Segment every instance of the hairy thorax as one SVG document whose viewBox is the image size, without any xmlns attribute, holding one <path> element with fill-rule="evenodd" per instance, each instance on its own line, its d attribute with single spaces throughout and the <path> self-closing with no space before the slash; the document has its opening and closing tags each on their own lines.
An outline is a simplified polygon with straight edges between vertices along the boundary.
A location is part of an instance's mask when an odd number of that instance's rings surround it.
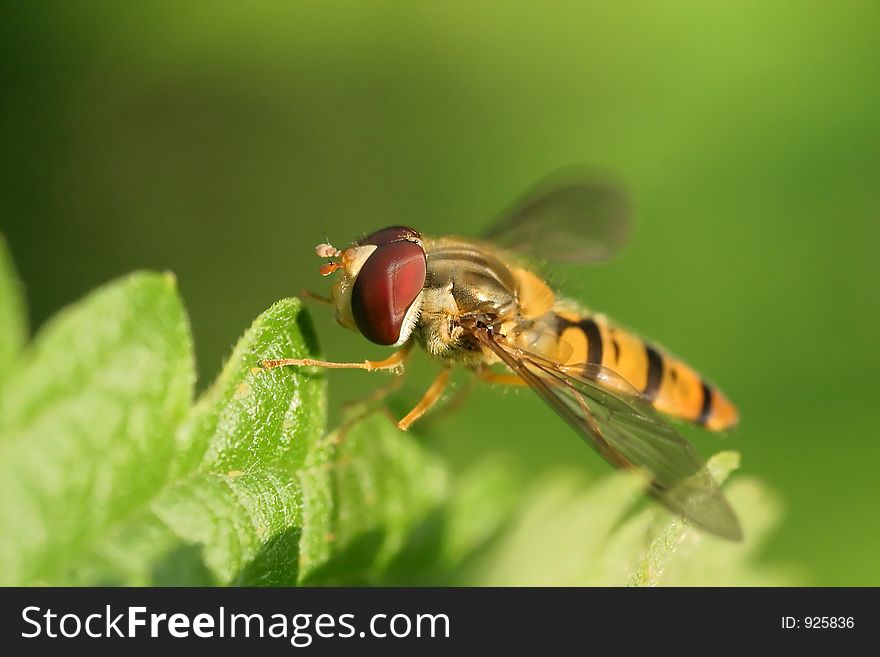
<svg viewBox="0 0 880 657">
<path fill-rule="evenodd" d="M 477 313 L 493 318 L 502 331 L 516 341 L 533 348 L 543 342 L 552 350 L 556 342 L 550 337 L 555 316 L 551 310 L 554 303 L 553 293 L 542 280 L 527 270 L 505 264 L 500 255 L 481 243 L 446 239 L 426 243 L 427 276 L 421 313 L 414 335 L 430 355 L 442 360 L 455 362 L 475 367 L 496 362 L 494 355 L 484 352 L 476 342 L 469 341 L 460 324 L 460 317 Z"/>
</svg>

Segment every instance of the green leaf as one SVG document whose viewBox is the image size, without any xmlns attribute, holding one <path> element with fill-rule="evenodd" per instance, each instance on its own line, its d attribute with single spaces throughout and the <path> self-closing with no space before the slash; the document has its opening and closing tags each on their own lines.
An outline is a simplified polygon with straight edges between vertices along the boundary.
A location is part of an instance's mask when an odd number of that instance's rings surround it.
<svg viewBox="0 0 880 657">
<path fill-rule="evenodd" d="M 174 437 L 175 454 L 169 465 L 169 478 L 147 507 L 119 528 L 92 559 L 92 572 L 85 573 L 85 580 L 132 584 L 213 584 L 288 585 L 297 583 L 300 564 L 299 545 L 304 520 L 304 491 L 299 482 L 311 453 L 320 444 L 324 426 L 325 393 L 323 377 L 295 368 L 267 371 L 254 367 L 264 358 L 313 356 L 316 349 L 313 329 L 298 299 L 281 300 L 256 319 L 239 341 L 220 376 L 184 419 Z"/>
<path fill-rule="evenodd" d="M 470 582 L 482 585 L 548 586 L 561 585 L 590 585 L 602 576 L 602 566 L 597 560 L 609 535 L 641 490 L 641 481 L 624 473 L 614 473 L 595 483 L 589 482 L 580 470 L 563 469 L 551 472 L 521 494 L 521 507 L 507 531 L 492 551 L 476 564 Z"/>
<path fill-rule="evenodd" d="M 325 386 L 322 376 L 295 368 L 264 371 L 254 365 L 267 358 L 311 356 L 316 350 L 314 331 L 297 299 L 279 301 L 257 319 L 241 339 L 216 383 L 189 415 L 178 434 L 179 458 L 174 466 L 178 479 L 152 504 L 153 513 L 186 545 L 203 545 L 205 564 L 217 582 L 256 585 L 280 585 L 297 583 L 300 563 L 299 542 L 303 529 L 304 495 L 300 480 L 310 455 L 319 443 L 324 430 Z"/>
<path fill-rule="evenodd" d="M 381 581 L 393 559 L 404 547 L 412 533 L 428 515 L 442 503 L 448 490 L 445 470 L 437 459 L 424 450 L 411 435 L 397 430 L 385 414 L 374 412 L 346 423 L 324 441 L 322 456 L 316 456 L 306 480 L 308 492 L 307 501 L 316 511 L 325 508 L 332 511 L 328 514 L 313 513 L 303 541 L 311 548 L 305 554 L 309 572 L 306 582 L 311 584 L 352 583 L 376 583 Z"/>
<path fill-rule="evenodd" d="M 99 290 L 50 321 L 16 363 L 0 394 L 0 584 L 56 583 L 67 580 L 71 564 L 91 553 L 113 527 L 127 519 L 132 511 L 146 504 L 164 484 L 175 448 L 174 430 L 190 404 L 194 376 L 188 324 L 171 276 L 137 273 Z"/>
<path fill-rule="evenodd" d="M 507 459 L 496 455 L 487 457 L 453 478 L 448 486 L 444 503 L 428 514 L 410 535 L 407 545 L 398 554 L 380 582 L 384 585 L 452 585 L 466 583 L 462 576 L 472 561 L 478 558 L 492 544 L 520 500 L 521 491 L 513 472 L 515 469 Z"/>
<path fill-rule="evenodd" d="M 363 412 L 329 435 L 323 434 L 325 409 L 323 378 L 313 371 L 294 368 L 252 372 L 252 365 L 265 358 L 313 356 L 313 332 L 296 300 L 277 303 L 260 318 L 241 341 L 217 383 L 186 420 L 178 437 L 183 457 L 176 466 L 184 476 L 151 505 L 156 518 L 187 546 L 201 545 L 206 569 L 214 582 L 244 585 L 279 585 L 377 581 L 425 513 L 439 503 L 445 488 L 445 471 L 411 436 L 398 431 L 384 414 Z M 159 544 L 168 550 L 168 539 L 159 535 Z"/>
<path fill-rule="evenodd" d="M 756 565 L 754 558 L 765 537 L 775 524 L 780 514 L 780 506 L 776 497 L 754 479 L 740 477 L 727 488 L 726 493 L 741 515 L 746 539 L 740 544 L 720 540 L 689 528 L 678 516 L 667 517 L 662 525 L 651 532 L 653 538 L 626 582 L 632 586 L 674 585 L 679 586 L 774 586 L 794 583 L 797 577 L 781 567 L 769 568 Z M 709 467 L 715 479 L 722 482 L 739 466 L 740 458 L 737 452 L 720 452 L 710 459 Z M 616 549 L 624 549 L 619 544 Z"/>
<path fill-rule="evenodd" d="M 515 467 L 505 459 L 487 457 L 485 461 L 472 466 L 457 479 L 453 494 L 445 509 L 445 530 L 443 534 L 438 566 L 453 575 L 461 565 L 491 541 L 517 507 L 522 492 L 512 471 Z"/>
<path fill-rule="evenodd" d="M 193 379 L 192 347 L 186 318 L 171 277 L 140 273 L 105 287 L 52 320 L 23 355 L 0 400 L 0 554 L 3 566 L 1 583 L 206 584 L 287 585 L 303 582 L 377 581 L 410 538 L 413 529 L 441 503 L 446 490 L 445 471 L 434 457 L 380 414 L 363 414 L 325 437 L 325 383 L 319 372 L 292 367 L 267 371 L 254 366 L 268 358 L 314 356 L 317 350 L 314 332 L 298 300 L 282 300 L 258 317 L 237 345 L 214 385 L 190 409 Z"/>
<path fill-rule="evenodd" d="M 6 376 L 25 341 L 27 332 L 27 323 L 25 313 L 25 305 L 21 289 L 8 248 L 2 234 L 0 234 L 0 382 Z"/>
<path fill-rule="evenodd" d="M 564 470 L 552 474 L 535 485 L 533 490 L 523 495 L 527 502 L 506 534 L 469 574 L 467 582 L 485 585 L 615 585 L 787 585 L 797 578 L 783 568 L 758 567 L 754 562 L 755 552 L 778 517 L 778 505 L 773 496 L 754 480 L 739 480 L 726 488 L 726 493 L 743 522 L 746 538 L 740 545 L 707 534 L 686 524 L 657 505 L 643 503 L 642 481 L 632 473 L 619 472 L 608 475 L 596 483 L 589 483 L 581 472 Z M 726 451 L 710 460 L 710 468 L 720 481 L 738 465 L 738 454 Z M 634 512 L 634 501 L 644 508 Z"/>
</svg>

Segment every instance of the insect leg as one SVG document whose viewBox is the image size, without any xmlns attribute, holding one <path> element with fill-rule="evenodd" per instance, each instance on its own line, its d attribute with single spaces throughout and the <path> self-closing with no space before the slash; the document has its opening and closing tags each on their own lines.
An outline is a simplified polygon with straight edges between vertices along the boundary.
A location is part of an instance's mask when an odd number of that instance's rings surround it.
<svg viewBox="0 0 880 657">
<path fill-rule="evenodd" d="M 412 349 L 412 343 L 409 343 L 383 361 L 374 361 L 366 360 L 362 362 L 348 363 L 341 363 L 310 359 L 293 359 L 287 358 L 283 359 L 263 360 L 260 365 L 264 369 L 270 369 L 283 366 L 320 367 L 335 369 L 360 369 L 368 371 L 385 370 L 395 370 L 403 368 L 405 361 Z"/>
<path fill-rule="evenodd" d="M 462 407 L 475 387 L 477 377 L 468 377 L 464 385 L 456 390 L 443 404 L 442 413 L 436 413 L 421 421 L 422 426 L 430 425 L 431 426 L 450 417 Z"/>
<path fill-rule="evenodd" d="M 440 372 L 417 405 L 402 419 L 397 424 L 398 428 L 405 431 L 417 420 L 429 410 L 441 397 L 447 385 L 451 372 L 451 367 L 447 367 L 440 371 Z"/>
<path fill-rule="evenodd" d="M 404 381 L 404 377 L 393 377 L 390 383 L 384 385 L 365 396 L 356 400 L 343 403 L 343 410 L 348 411 L 357 407 L 369 407 L 383 400 L 401 388 Z M 392 422 L 396 425 L 396 419 Z"/>
<path fill-rule="evenodd" d="M 514 374 L 497 373 L 487 369 L 477 369 L 476 373 L 479 379 L 487 382 L 501 385 L 518 386 L 524 386 L 529 385 L 521 378 Z"/>
<path fill-rule="evenodd" d="M 325 305 L 332 306 L 334 305 L 332 299 L 318 294 L 306 289 L 302 289 L 300 293 L 300 297 L 304 299 L 309 299 Z"/>
</svg>

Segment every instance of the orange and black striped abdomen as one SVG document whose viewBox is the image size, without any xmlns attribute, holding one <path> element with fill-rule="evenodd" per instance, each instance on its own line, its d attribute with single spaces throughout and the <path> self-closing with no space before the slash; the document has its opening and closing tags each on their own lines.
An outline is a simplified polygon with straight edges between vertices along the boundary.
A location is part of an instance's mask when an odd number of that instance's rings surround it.
<svg viewBox="0 0 880 657">
<path fill-rule="evenodd" d="M 738 422 L 738 412 L 734 405 L 716 388 L 685 363 L 653 346 L 627 331 L 611 326 L 600 316 L 577 317 L 559 315 L 558 333 L 560 341 L 568 344 L 572 351 L 565 361 L 570 364 L 585 362 L 599 364 L 619 374 L 642 394 L 658 410 L 669 415 L 690 421 L 711 430 L 720 431 L 730 428 Z"/>
</svg>

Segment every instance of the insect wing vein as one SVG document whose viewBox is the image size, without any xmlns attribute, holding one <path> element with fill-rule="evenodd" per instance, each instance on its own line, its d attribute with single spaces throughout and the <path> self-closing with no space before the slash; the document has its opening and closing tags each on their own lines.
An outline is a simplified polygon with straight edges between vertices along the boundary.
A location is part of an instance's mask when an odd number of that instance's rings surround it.
<svg viewBox="0 0 880 657">
<path fill-rule="evenodd" d="M 477 329 L 474 333 L 480 342 L 495 353 L 503 363 L 519 376 L 605 459 L 615 466 L 635 469 L 649 480 L 651 493 L 671 510 L 688 518 L 696 525 L 730 540 L 740 540 L 742 535 L 737 518 L 697 452 L 678 432 L 658 415 L 633 387 L 612 371 L 594 364 L 560 365 L 507 343 L 503 337 L 494 335 L 487 329 Z"/>
<path fill-rule="evenodd" d="M 594 174 L 580 174 L 575 176 L 566 173 L 552 176 L 535 187 L 484 231 L 483 238 L 500 246 L 553 262 L 594 263 L 609 259 L 621 249 L 628 239 L 630 231 L 629 203 L 624 193 L 612 182 Z"/>
</svg>

